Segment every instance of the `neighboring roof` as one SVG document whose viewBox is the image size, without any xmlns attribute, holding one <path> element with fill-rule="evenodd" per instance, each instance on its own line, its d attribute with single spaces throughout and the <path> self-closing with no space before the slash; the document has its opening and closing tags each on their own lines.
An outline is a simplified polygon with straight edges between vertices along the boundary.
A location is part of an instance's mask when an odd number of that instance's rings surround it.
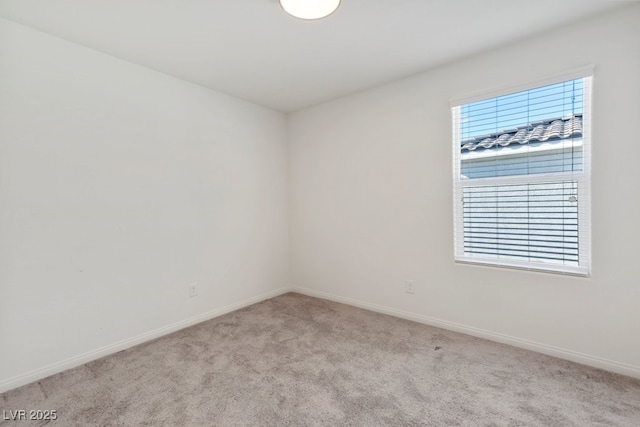
<svg viewBox="0 0 640 427">
<path fill-rule="evenodd" d="M 513 129 L 473 138 L 461 142 L 461 150 L 473 151 L 479 149 L 484 149 L 504 147 L 514 144 L 518 144 L 522 145 L 537 141 L 542 142 L 559 139 L 566 139 L 578 136 L 582 136 L 582 113 L 561 118 L 555 118 L 532 123 Z"/>
</svg>

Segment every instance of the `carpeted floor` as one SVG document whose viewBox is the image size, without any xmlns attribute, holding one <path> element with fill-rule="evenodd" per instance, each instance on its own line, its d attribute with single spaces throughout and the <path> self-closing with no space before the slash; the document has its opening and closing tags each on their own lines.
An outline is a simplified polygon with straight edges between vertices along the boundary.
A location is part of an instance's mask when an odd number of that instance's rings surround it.
<svg viewBox="0 0 640 427">
<path fill-rule="evenodd" d="M 57 410 L 58 420 L 50 425 L 129 425 L 304 426 L 308 425 L 393 426 L 640 426 L 640 381 L 512 347 L 291 292 L 0 395 L 0 414 L 22 409 Z M 0 418 L 2 427 L 14 423 Z M 16 425 L 29 424 L 19 420 Z"/>
</svg>

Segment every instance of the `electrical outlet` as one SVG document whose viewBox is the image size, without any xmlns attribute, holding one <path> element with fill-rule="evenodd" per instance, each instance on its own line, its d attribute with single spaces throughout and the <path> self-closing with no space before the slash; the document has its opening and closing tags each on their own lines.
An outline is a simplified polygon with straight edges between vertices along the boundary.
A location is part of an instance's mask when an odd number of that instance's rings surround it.
<svg viewBox="0 0 640 427">
<path fill-rule="evenodd" d="M 189 296 L 192 297 L 196 297 L 198 294 L 198 290 L 197 283 L 192 283 L 194 284 L 190 284 L 188 288 L 189 290 Z"/>
<path fill-rule="evenodd" d="M 415 285 L 413 280 L 406 280 L 405 283 L 405 290 L 407 293 L 414 294 L 415 292 Z"/>
</svg>

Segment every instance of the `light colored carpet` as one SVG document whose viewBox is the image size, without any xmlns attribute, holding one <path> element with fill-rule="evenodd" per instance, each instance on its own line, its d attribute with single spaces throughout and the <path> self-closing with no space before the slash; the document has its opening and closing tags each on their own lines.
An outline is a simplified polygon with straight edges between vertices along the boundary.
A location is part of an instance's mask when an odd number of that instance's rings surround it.
<svg viewBox="0 0 640 427">
<path fill-rule="evenodd" d="M 640 426 L 640 381 L 512 347 L 291 292 L 0 395 L 0 410 L 56 409 L 59 419 L 50 425 L 132 425 L 303 426 L 307 425 L 392 426 Z M 0 420 L 2 426 L 13 423 Z"/>
</svg>

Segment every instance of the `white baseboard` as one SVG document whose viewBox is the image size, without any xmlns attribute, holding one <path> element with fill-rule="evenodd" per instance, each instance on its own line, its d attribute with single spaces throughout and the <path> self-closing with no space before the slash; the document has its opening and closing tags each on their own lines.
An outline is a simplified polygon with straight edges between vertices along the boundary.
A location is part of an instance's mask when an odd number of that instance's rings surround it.
<svg viewBox="0 0 640 427">
<path fill-rule="evenodd" d="M 589 366 L 640 379 L 640 367 L 610 360 L 599 357 L 545 344 L 477 328 L 452 322 L 379 305 L 351 298 L 326 293 L 305 288 L 294 288 L 290 291 L 310 296 L 329 300 L 413 321 L 449 330 L 506 344 Z"/>
<path fill-rule="evenodd" d="M 310 296 L 325 299 L 441 328 L 506 344 L 617 373 L 633 377 L 640 378 L 640 367 L 614 361 L 578 352 L 468 326 L 354 299 L 303 288 L 281 288 L 186 319 L 70 358 L 51 365 L 16 376 L 0 382 L 0 393 L 10 390 L 115 353 L 188 327 L 291 291 Z"/>
<path fill-rule="evenodd" d="M 291 288 L 281 288 L 207 312 L 186 319 L 148 332 L 137 335 L 132 337 L 61 361 L 8 379 L 0 382 L 0 393 L 16 388 L 61 372 L 118 352 L 134 346 L 160 337 L 211 319 L 248 306 L 280 295 L 291 291 Z"/>
</svg>

